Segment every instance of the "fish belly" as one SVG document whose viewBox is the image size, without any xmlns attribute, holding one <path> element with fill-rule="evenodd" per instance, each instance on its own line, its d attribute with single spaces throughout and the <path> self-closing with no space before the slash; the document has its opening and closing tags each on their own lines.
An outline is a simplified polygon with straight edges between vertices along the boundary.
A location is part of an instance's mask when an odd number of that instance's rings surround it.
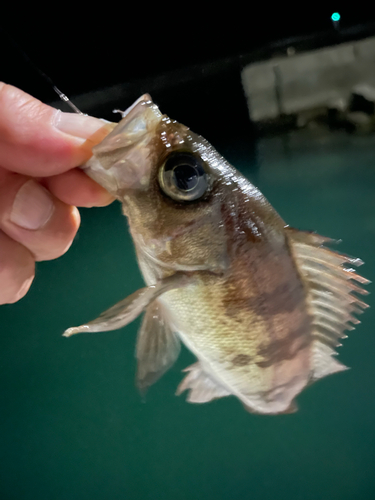
<svg viewBox="0 0 375 500">
<path fill-rule="evenodd" d="M 247 286 L 246 305 L 241 297 L 231 296 L 227 281 L 217 279 L 206 283 L 168 292 L 160 300 L 168 310 L 174 327 L 189 350 L 196 355 L 205 371 L 220 385 L 236 396 L 252 411 L 262 413 L 279 413 L 288 409 L 293 399 L 308 382 L 310 373 L 310 319 L 305 310 L 303 301 L 296 300 L 292 311 L 288 290 L 284 290 L 286 308 L 265 314 L 264 310 L 267 306 L 257 290 L 257 294 L 251 294 L 251 285 Z M 289 294 L 297 293 L 293 289 Z"/>
</svg>

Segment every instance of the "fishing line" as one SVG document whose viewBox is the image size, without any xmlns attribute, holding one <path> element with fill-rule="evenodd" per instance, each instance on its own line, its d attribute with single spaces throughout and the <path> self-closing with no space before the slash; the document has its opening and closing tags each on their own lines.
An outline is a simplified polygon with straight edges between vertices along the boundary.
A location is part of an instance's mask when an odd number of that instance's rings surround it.
<svg viewBox="0 0 375 500">
<path fill-rule="evenodd" d="M 39 68 L 29 56 L 5 30 L 1 25 L 0 27 L 0 31 L 8 40 L 11 44 L 17 51 L 31 68 L 49 84 L 63 102 L 67 103 L 70 107 L 75 113 L 83 115 L 83 114 L 71 100 L 61 91 L 58 88 L 50 77 Z"/>
</svg>

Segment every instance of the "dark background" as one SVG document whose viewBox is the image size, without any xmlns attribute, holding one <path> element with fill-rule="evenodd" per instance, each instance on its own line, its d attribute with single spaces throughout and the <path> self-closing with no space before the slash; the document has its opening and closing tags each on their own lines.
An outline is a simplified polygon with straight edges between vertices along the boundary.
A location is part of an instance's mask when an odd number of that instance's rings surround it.
<svg viewBox="0 0 375 500">
<path fill-rule="evenodd" d="M 163 112 L 185 124 L 215 144 L 221 144 L 221 152 L 232 162 L 231 151 L 254 158 L 255 131 L 249 119 L 240 76 L 242 67 L 251 62 L 285 54 L 288 47 L 293 46 L 298 52 L 375 34 L 375 7 L 341 7 L 339 2 L 328 2 L 323 8 L 303 3 L 299 9 L 286 4 L 275 7 L 261 3 L 251 4 L 251 15 L 246 4 L 225 4 L 206 11 L 203 4 L 160 4 L 138 7 L 134 4 L 112 3 L 97 9 L 87 6 L 84 13 L 80 13 L 64 4 L 51 4 L 48 10 L 42 12 L 34 3 L 27 12 L 23 6 L 22 15 L 18 6 L 6 6 L 0 21 L 1 56 L 0 79 L 19 87 L 43 101 L 67 111 L 66 104 L 59 101 L 50 83 L 43 79 L 38 71 L 42 71 L 85 113 L 115 121 L 120 117 L 111 113 L 114 108 L 125 109 L 143 93 L 148 91 Z M 330 15 L 337 11 L 341 13 L 340 30 L 334 30 Z M 27 62 L 20 49 L 26 53 L 35 66 Z"/>
<path fill-rule="evenodd" d="M 273 7 L 259 3 L 250 6 L 251 14 L 247 10 L 248 4 L 225 4 L 225 9 L 217 4 L 206 12 L 203 5 L 179 3 L 169 6 L 163 2 L 152 7 L 134 8 L 134 4 L 111 3 L 98 9 L 87 6 L 88 12 L 78 13 L 65 4 L 51 5 L 49 10 L 41 12 L 35 3 L 30 9 L 8 6 L 3 8 L 0 23 L 3 33 L 1 40 L 2 59 L 0 73 L 0 78 L 20 87 L 44 100 L 51 100 L 55 98 L 51 90 L 25 62 L 4 34 L 4 30 L 56 84 L 69 96 L 116 84 L 151 78 L 171 70 L 182 70 L 192 66 L 230 58 L 242 64 L 258 50 L 267 47 L 271 52 L 278 52 L 278 40 L 313 36 L 315 45 L 321 39 L 323 43 L 341 38 L 333 28 L 330 16 L 335 10 L 341 13 L 340 29 L 343 37 L 355 37 L 356 27 L 375 21 L 375 8 L 370 4 L 366 7 L 341 7 L 339 2 L 327 2 L 324 7 L 316 7 L 304 2 L 299 9 L 286 4 Z"/>
</svg>

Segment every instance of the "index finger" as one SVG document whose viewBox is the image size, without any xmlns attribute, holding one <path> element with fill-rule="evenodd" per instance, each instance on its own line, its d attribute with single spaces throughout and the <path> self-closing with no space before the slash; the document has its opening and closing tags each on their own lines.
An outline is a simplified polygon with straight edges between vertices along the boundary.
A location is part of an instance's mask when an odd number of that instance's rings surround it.
<svg viewBox="0 0 375 500">
<path fill-rule="evenodd" d="M 91 148 L 105 137 L 112 128 L 111 124 L 107 124 L 96 118 L 72 113 L 64 113 L 43 103 L 15 87 L 0 82 L 0 165 L 8 170 L 31 176 L 49 176 L 59 174 L 84 163 L 91 155 Z"/>
</svg>

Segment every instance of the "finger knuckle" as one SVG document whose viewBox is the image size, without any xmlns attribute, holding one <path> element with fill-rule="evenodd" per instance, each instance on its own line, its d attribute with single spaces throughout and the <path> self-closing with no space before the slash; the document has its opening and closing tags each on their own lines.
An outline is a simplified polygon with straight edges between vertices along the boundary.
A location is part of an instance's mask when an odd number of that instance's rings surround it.
<svg viewBox="0 0 375 500">
<path fill-rule="evenodd" d="M 2 257 L 0 261 L 0 281 L 2 285 L 0 292 L 0 303 L 5 304 L 10 304 L 16 302 L 25 296 L 30 287 L 35 276 L 35 263 L 31 254 L 25 249 L 16 248 L 13 254 Z"/>
</svg>

